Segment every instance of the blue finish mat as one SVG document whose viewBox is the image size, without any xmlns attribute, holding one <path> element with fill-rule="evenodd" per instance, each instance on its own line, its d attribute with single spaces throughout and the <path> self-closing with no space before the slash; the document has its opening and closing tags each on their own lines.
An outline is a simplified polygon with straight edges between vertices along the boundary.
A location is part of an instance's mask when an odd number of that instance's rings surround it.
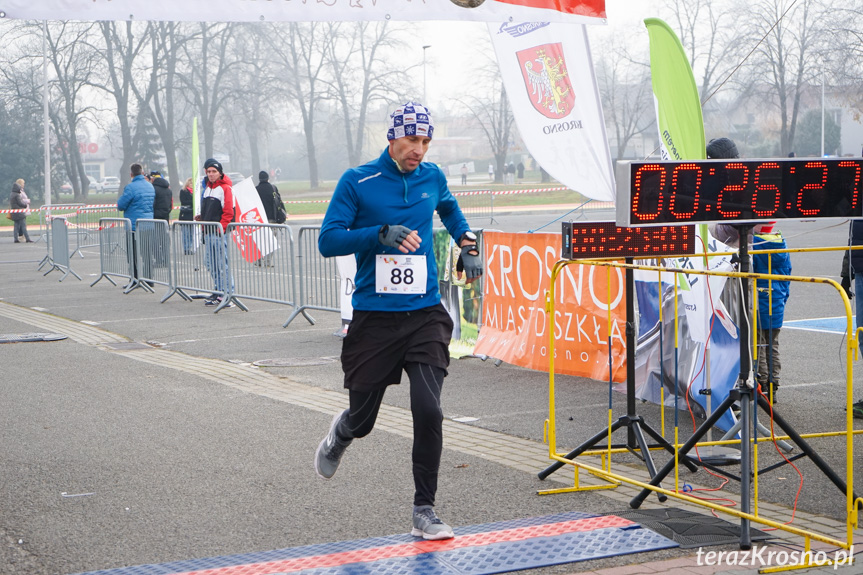
<svg viewBox="0 0 863 575">
<path fill-rule="evenodd" d="M 84 575 L 270 575 L 289 573 L 308 575 L 416 575 L 488 575 L 675 547 L 677 543 L 626 519 L 616 516 L 599 516 L 575 512 L 455 528 L 456 538 L 444 541 L 426 541 L 404 534 L 350 541 L 320 544 L 270 551 L 94 571 Z"/>
</svg>

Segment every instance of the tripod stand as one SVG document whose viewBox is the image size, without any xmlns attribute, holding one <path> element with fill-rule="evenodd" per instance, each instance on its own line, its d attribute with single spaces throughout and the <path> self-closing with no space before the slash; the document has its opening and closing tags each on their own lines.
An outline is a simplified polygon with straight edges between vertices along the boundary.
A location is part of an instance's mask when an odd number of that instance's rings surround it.
<svg viewBox="0 0 863 575">
<path fill-rule="evenodd" d="M 753 426 L 750 421 L 753 415 L 752 405 L 753 401 L 772 417 L 775 423 L 825 475 L 842 493 L 847 493 L 847 487 L 845 483 L 800 435 L 770 405 L 763 397 L 754 393 L 751 376 L 752 367 L 748 346 L 750 338 L 749 323 L 746 319 L 749 308 L 749 279 L 744 276 L 741 280 L 742 285 L 740 339 L 740 373 L 736 386 L 729 395 L 680 448 L 679 457 L 684 458 L 695 445 L 713 426 L 727 409 L 739 400 L 741 411 L 741 457 L 740 461 L 741 505 L 741 512 L 749 515 L 751 508 L 752 463 L 751 440 Z M 744 274 L 749 273 L 748 235 L 751 225 L 738 225 L 740 270 Z M 741 534 L 740 549 L 751 549 L 750 519 L 741 518 Z M 649 485 L 656 486 L 675 468 L 673 458 L 650 480 Z M 630 507 L 638 509 L 650 493 L 651 489 L 645 488 L 630 502 Z M 855 502 L 858 495 L 854 494 Z"/>
<path fill-rule="evenodd" d="M 627 442 L 624 446 L 617 445 L 612 447 L 618 448 L 623 447 L 633 452 L 637 448 L 651 478 L 656 478 L 656 467 L 650 453 L 650 447 L 661 447 L 673 455 L 674 447 L 636 413 L 635 380 L 635 350 L 634 273 L 631 268 L 626 268 L 626 316 L 627 378 L 626 398 L 627 412 L 610 426 L 604 429 L 565 455 L 565 458 L 571 460 L 596 446 L 614 432 L 625 427 L 627 431 Z M 538 474 L 539 479 L 543 480 L 563 466 L 564 462 L 556 461 Z M 682 461 L 693 472 L 697 470 L 697 466 L 689 460 Z M 646 440 L 645 433 L 655 441 L 656 445 L 650 446 Z M 667 496 L 660 493 L 657 498 L 662 502 L 667 501 Z M 633 258 L 626 258 L 626 263 L 631 265 Z"/>
</svg>

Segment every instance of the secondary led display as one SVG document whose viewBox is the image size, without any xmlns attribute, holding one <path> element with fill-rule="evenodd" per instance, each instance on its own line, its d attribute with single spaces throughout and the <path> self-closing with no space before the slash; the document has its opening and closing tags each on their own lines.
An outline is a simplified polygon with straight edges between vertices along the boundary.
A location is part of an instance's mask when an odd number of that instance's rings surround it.
<svg viewBox="0 0 863 575">
<path fill-rule="evenodd" d="M 642 258 L 690 254 L 694 253 L 695 241 L 695 233 L 694 226 L 626 227 L 619 227 L 613 222 L 589 222 L 585 223 L 563 222 L 563 234 L 562 259 L 600 258 L 614 257 L 621 258 L 629 257 Z"/>
</svg>

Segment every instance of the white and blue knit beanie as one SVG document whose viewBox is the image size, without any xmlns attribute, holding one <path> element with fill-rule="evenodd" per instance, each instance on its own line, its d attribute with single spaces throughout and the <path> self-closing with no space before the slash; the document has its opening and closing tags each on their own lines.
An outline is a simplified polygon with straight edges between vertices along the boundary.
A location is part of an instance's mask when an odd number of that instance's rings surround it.
<svg viewBox="0 0 863 575">
<path fill-rule="evenodd" d="M 390 116 L 389 128 L 387 134 L 387 139 L 392 140 L 408 136 L 419 136 L 432 138 L 434 129 L 432 119 L 429 111 L 425 106 L 412 102 L 408 102 L 394 111 Z"/>
</svg>

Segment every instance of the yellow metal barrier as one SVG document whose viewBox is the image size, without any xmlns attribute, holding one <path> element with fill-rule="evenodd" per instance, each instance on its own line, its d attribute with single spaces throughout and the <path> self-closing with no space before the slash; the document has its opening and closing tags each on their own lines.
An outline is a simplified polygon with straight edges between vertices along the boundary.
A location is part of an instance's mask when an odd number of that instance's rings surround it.
<svg viewBox="0 0 863 575">
<path fill-rule="evenodd" d="M 611 435 L 612 409 L 609 407 L 609 422 L 608 447 L 603 450 L 591 449 L 572 459 L 565 458 L 566 452 L 559 452 L 557 446 L 555 410 L 554 332 L 549 333 L 549 416 L 545 423 L 545 437 L 548 444 L 550 459 L 575 466 L 575 483 L 573 488 L 554 489 L 539 492 L 543 494 L 613 488 L 623 483 L 672 497 L 719 512 L 803 537 L 808 551 L 812 539 L 847 550 L 853 546 L 853 530 L 858 527 L 858 507 L 863 507 L 863 497 L 854 500 L 853 471 L 854 467 L 853 436 L 863 432 L 853 430 L 852 392 L 853 358 L 857 359 L 861 327 L 854 333 L 851 304 L 843 288 L 834 280 L 825 278 L 671 268 L 662 266 L 627 264 L 617 261 L 586 260 L 563 260 L 556 262 L 552 269 L 550 288 L 546 293 L 546 312 L 554 317 L 555 282 L 566 265 L 583 265 L 606 266 L 608 274 L 613 267 L 632 270 L 657 271 L 661 283 L 662 273 L 714 276 L 823 284 L 831 286 L 838 292 L 845 308 L 847 338 L 846 343 L 846 429 L 842 431 L 800 434 L 800 438 L 819 438 L 845 436 L 846 442 L 846 516 L 845 520 L 846 536 L 844 540 L 831 536 L 782 523 L 765 517 L 758 511 L 758 482 L 757 447 L 760 442 L 789 439 L 788 436 L 775 436 L 771 430 L 771 437 L 753 438 L 754 478 L 754 513 L 746 513 L 683 494 L 679 487 L 679 461 L 678 452 L 682 446 L 679 442 L 677 424 L 674 429 L 674 462 L 675 490 L 665 489 L 611 470 L 611 454 L 624 453 L 629 449 L 612 449 Z M 845 251 L 847 247 L 831 248 L 807 248 L 776 250 L 759 250 L 758 253 L 791 253 L 833 251 Z M 578 479 L 580 469 L 606 481 L 607 485 L 580 487 Z M 602 455 L 602 467 L 597 467 L 577 459 L 589 455 Z M 753 370 L 757 360 L 757 319 L 753 319 Z M 740 440 L 697 442 L 696 447 L 715 445 L 739 444 Z M 797 566 L 789 566 L 766 569 L 762 572 L 780 571 L 816 566 L 813 562 Z M 678 350 L 677 307 L 677 281 L 675 281 L 675 350 Z M 751 301 L 756 311 L 750 310 L 752 318 L 757 317 L 757 291 Z M 664 397 L 661 415 L 662 435 L 665 436 Z M 753 291 L 757 284 L 753 281 Z"/>
</svg>

